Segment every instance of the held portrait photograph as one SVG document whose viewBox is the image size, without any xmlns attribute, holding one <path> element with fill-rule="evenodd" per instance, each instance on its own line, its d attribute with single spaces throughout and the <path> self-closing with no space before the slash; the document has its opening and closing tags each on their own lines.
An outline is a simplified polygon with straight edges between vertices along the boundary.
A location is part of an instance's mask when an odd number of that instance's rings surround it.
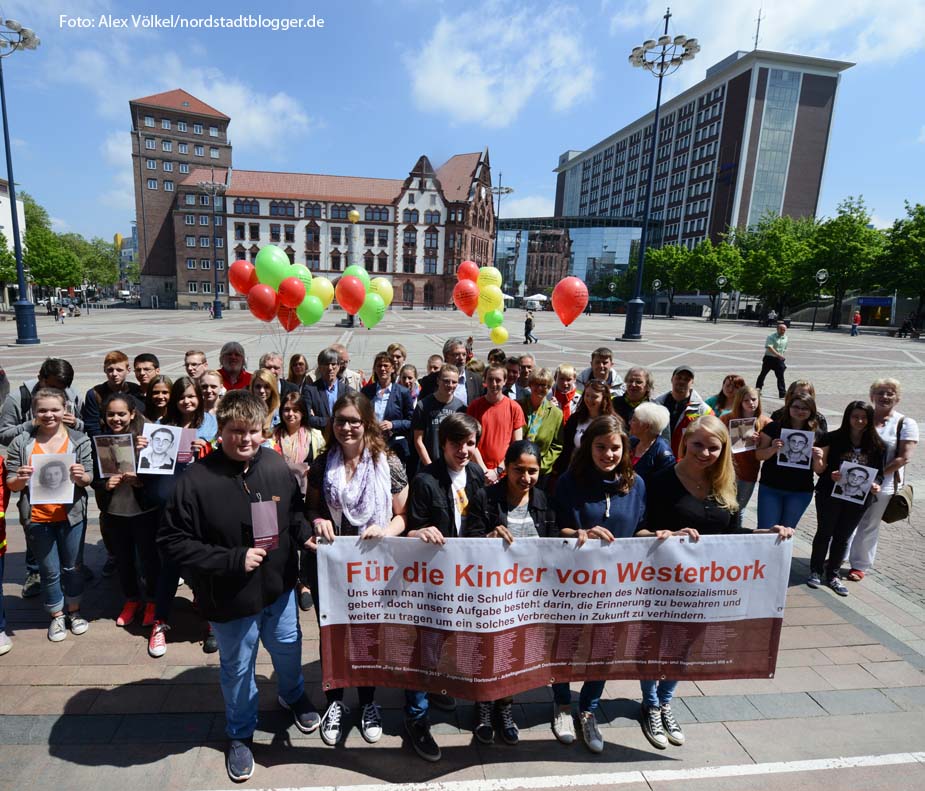
<svg viewBox="0 0 925 791">
<path fill-rule="evenodd" d="M 729 420 L 728 427 L 731 443 L 731 448 L 733 453 L 740 453 L 755 449 L 757 446 L 757 441 L 754 437 L 755 432 L 756 418 L 736 418 Z"/>
<path fill-rule="evenodd" d="M 93 438 L 97 453 L 98 465 L 100 476 L 106 478 L 127 473 L 134 473 L 136 469 L 132 434 L 122 434 L 120 435 L 100 435 Z"/>
<path fill-rule="evenodd" d="M 874 468 L 850 462 L 842 462 L 839 470 L 841 478 L 833 484 L 832 497 L 855 503 L 864 503 L 872 486 L 876 481 L 878 471 Z"/>
<path fill-rule="evenodd" d="M 151 474 L 170 475 L 174 471 L 182 437 L 182 429 L 178 427 L 146 423 L 143 430 L 143 436 L 148 439 L 148 445 L 139 454 L 138 474 Z"/>
<path fill-rule="evenodd" d="M 70 468 L 76 461 L 76 457 L 72 454 L 33 454 L 32 460 L 33 472 L 30 483 L 30 503 L 34 505 L 71 504 L 74 500 L 74 485 L 70 475 Z"/>
<path fill-rule="evenodd" d="M 782 429 L 780 438 L 784 444 L 777 454 L 777 465 L 784 467 L 790 467 L 804 469 L 810 469 L 812 461 L 812 451 L 814 440 L 814 433 L 810 431 L 805 431 L 790 429 Z"/>
</svg>

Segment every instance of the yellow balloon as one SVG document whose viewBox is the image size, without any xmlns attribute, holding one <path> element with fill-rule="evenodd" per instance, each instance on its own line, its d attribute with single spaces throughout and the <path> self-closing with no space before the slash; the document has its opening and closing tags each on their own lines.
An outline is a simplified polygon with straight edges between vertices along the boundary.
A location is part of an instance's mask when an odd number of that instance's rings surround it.
<svg viewBox="0 0 925 791">
<path fill-rule="evenodd" d="M 493 343 L 500 346 L 507 342 L 509 335 L 508 331 L 503 325 L 499 325 L 491 330 L 490 337 Z"/>
<path fill-rule="evenodd" d="M 495 267 L 490 266 L 480 268 L 477 277 L 477 284 L 481 290 L 487 286 L 494 286 L 501 287 L 503 280 L 501 272 Z"/>
<path fill-rule="evenodd" d="M 330 280 L 322 276 L 312 277 L 311 284 L 309 290 L 309 294 L 317 297 L 322 303 L 325 308 L 329 307 L 334 297 L 334 288 Z"/>
<path fill-rule="evenodd" d="M 387 308 L 392 302 L 394 294 L 392 285 L 390 281 L 383 277 L 375 277 L 370 282 L 369 290 L 380 295 Z"/>
<path fill-rule="evenodd" d="M 348 218 L 351 223 L 356 223 L 360 220 L 360 215 L 358 211 L 354 209 L 348 212 Z"/>
<path fill-rule="evenodd" d="M 478 303 L 477 307 L 480 312 L 485 313 L 494 310 L 499 310 L 503 309 L 503 294 L 500 288 L 496 285 L 488 285 L 480 288 Z"/>
</svg>

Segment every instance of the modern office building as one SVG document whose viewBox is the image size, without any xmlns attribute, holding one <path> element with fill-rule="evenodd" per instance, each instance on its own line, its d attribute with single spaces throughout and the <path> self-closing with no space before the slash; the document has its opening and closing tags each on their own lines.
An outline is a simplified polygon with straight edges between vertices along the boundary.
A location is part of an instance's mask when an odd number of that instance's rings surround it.
<svg viewBox="0 0 925 791">
<path fill-rule="evenodd" d="M 854 63 L 758 50 L 737 52 L 708 69 L 704 80 L 662 104 L 657 142 L 653 141 L 654 110 L 584 151 L 569 150 L 559 157 L 555 207 L 556 216 L 642 218 L 651 148 L 657 145 L 650 217 L 663 223 L 662 243 L 692 246 L 709 236 L 714 242 L 731 227 L 750 227 L 767 213 L 800 217 L 816 214 L 840 74 Z"/>
<path fill-rule="evenodd" d="M 536 218 L 502 218 L 498 223 L 497 255 L 495 264 L 502 273 L 505 292 L 518 298 L 538 293 L 549 294 L 559 280 L 568 276 L 577 276 L 591 288 L 600 281 L 608 280 L 625 271 L 636 252 L 642 225 L 637 220 L 609 217 L 540 217 Z M 659 223 L 653 221 L 650 225 L 650 238 L 658 242 L 661 231 Z"/>
<path fill-rule="evenodd" d="M 218 293 L 223 302 L 237 296 L 227 287 L 227 262 L 239 259 L 253 260 L 263 245 L 272 244 L 281 247 L 293 263 L 303 263 L 315 272 L 335 279 L 350 263 L 364 265 L 369 272 L 392 280 L 397 305 L 445 305 L 450 303 L 457 265 L 466 258 L 485 266 L 492 261 L 495 226 L 488 151 L 455 155 L 435 170 L 426 156 L 421 156 L 402 180 L 233 169 L 228 129 L 231 119 L 180 89 L 130 102 L 143 307 L 202 308 L 214 299 L 215 269 L 219 270 Z M 199 185 L 207 181 L 224 185 L 224 196 L 215 196 L 215 206 Z M 361 214 L 355 225 L 348 218 L 353 209 Z"/>
</svg>

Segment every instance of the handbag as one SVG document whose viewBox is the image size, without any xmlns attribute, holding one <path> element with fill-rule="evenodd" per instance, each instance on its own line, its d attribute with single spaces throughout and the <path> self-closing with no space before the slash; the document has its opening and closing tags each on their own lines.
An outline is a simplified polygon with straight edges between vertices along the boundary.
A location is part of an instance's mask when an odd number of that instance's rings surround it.
<svg viewBox="0 0 925 791">
<path fill-rule="evenodd" d="M 907 483 L 900 488 L 899 483 L 899 474 L 897 470 L 894 474 L 894 486 L 895 492 L 891 496 L 882 517 L 882 521 L 889 524 L 902 520 L 910 518 L 914 494 L 912 485 Z M 899 451 L 900 436 L 904 418 L 900 418 L 897 427 L 897 455 Z"/>
</svg>

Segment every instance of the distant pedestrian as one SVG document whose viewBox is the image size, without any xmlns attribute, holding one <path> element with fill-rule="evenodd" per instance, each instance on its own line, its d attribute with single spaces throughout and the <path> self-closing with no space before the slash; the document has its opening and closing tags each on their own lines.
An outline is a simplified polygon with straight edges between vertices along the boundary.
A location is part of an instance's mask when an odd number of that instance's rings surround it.
<svg viewBox="0 0 925 791">
<path fill-rule="evenodd" d="M 214 310 L 214 306 L 211 304 L 209 304 L 208 309 L 210 315 L 210 319 L 214 319 L 215 317 Z"/>
<path fill-rule="evenodd" d="M 533 333 L 534 323 L 533 312 L 528 312 L 525 317 L 524 332 L 525 337 L 524 344 L 534 343 L 538 340 Z"/>
<path fill-rule="evenodd" d="M 772 371 L 776 374 L 779 398 L 784 398 L 786 394 L 786 386 L 784 378 L 786 352 L 789 342 L 787 335 L 787 326 L 782 322 L 777 325 L 776 332 L 768 336 L 765 342 L 765 348 L 761 371 L 756 382 L 756 388 L 761 391 L 767 374 Z"/>
<path fill-rule="evenodd" d="M 61 306 L 58 311 L 59 319 L 60 323 L 63 325 L 66 314 L 65 307 Z"/>
<path fill-rule="evenodd" d="M 55 322 L 58 323 L 59 321 L 59 313 L 58 309 L 54 307 L 49 302 L 48 312 L 54 315 Z"/>
<path fill-rule="evenodd" d="M 856 310 L 853 315 L 850 336 L 857 336 L 860 334 L 859 330 L 862 318 L 859 310 Z"/>
</svg>

